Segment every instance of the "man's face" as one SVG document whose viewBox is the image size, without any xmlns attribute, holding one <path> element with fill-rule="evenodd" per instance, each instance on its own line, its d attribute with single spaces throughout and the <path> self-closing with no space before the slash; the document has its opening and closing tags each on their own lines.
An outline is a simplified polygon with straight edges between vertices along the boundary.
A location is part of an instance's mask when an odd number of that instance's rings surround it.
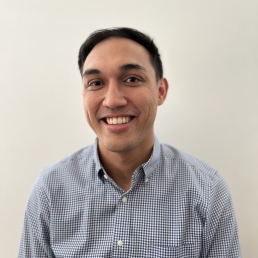
<svg viewBox="0 0 258 258">
<path fill-rule="evenodd" d="M 87 57 L 83 66 L 83 99 L 86 118 L 89 124 L 96 134 L 99 139 L 99 145 L 100 151 L 123 152 L 128 152 L 136 149 L 143 150 L 148 146 L 152 146 L 153 142 L 153 126 L 156 114 L 157 106 L 162 104 L 165 99 L 167 91 L 167 81 L 163 78 L 157 82 L 155 75 L 155 70 L 151 64 L 149 54 L 145 48 L 139 44 L 131 40 L 122 38 L 110 38 L 96 45 Z"/>
</svg>

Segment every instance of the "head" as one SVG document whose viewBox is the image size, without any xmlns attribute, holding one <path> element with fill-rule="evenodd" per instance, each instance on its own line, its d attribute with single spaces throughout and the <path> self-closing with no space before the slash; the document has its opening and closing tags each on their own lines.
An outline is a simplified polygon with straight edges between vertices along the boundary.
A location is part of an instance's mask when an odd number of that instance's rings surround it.
<svg viewBox="0 0 258 258">
<path fill-rule="evenodd" d="M 98 137 L 100 154 L 106 151 L 123 153 L 137 150 L 141 153 L 153 146 L 154 123 L 157 107 L 163 103 L 166 97 L 168 86 L 166 79 L 162 77 L 162 67 L 158 50 L 150 38 L 141 33 L 131 29 L 125 28 L 97 31 L 90 36 L 81 47 L 79 55 L 79 67 L 81 72 L 83 85 L 83 99 L 85 114 L 89 124 Z"/>
<path fill-rule="evenodd" d="M 83 65 L 88 55 L 95 46 L 99 43 L 109 38 L 124 38 L 132 40 L 143 46 L 149 53 L 150 57 L 150 61 L 155 71 L 157 81 L 163 77 L 163 68 L 162 63 L 158 49 L 150 37 L 141 32 L 131 28 L 122 27 L 120 28 L 115 28 L 99 30 L 96 31 L 91 34 L 82 45 L 79 51 L 78 62 L 80 73 L 82 74 Z"/>
</svg>

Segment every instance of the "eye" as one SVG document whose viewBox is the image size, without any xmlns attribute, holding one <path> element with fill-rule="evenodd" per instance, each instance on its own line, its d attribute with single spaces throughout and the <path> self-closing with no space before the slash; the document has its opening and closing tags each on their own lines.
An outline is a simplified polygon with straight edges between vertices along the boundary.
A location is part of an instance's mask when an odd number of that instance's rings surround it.
<svg viewBox="0 0 258 258">
<path fill-rule="evenodd" d="M 85 82 L 85 88 L 89 91 L 93 91 L 101 89 L 104 85 L 105 83 L 103 81 L 99 80 L 90 80 L 89 82 Z"/>
<path fill-rule="evenodd" d="M 101 86 L 104 84 L 102 82 L 98 81 L 92 81 L 94 82 L 90 82 L 88 85 L 88 87 L 93 86 Z"/>
<path fill-rule="evenodd" d="M 130 77 L 126 79 L 125 82 L 133 83 L 141 81 L 140 80 L 140 79 L 136 77 Z"/>
</svg>

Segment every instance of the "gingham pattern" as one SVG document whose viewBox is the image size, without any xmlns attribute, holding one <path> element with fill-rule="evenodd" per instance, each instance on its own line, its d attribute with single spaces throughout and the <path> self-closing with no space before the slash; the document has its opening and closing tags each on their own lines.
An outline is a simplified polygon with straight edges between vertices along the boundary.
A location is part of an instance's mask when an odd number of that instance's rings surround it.
<svg viewBox="0 0 258 258">
<path fill-rule="evenodd" d="M 98 159 L 97 142 L 93 145 L 85 148 L 56 164 L 43 170 L 33 188 L 28 202 L 19 254 L 19 258 L 40 257 L 99 257 L 112 257 L 121 258 L 128 257 L 139 258 L 144 257 L 163 258 L 168 257 L 193 258 L 212 257 L 216 258 L 225 257 L 237 258 L 241 256 L 235 215 L 229 191 L 226 184 L 218 172 L 206 164 L 167 145 L 160 145 L 156 137 L 152 155 L 149 161 L 138 168 L 133 175 L 132 187 L 128 192 L 124 192 L 105 172 Z"/>
</svg>

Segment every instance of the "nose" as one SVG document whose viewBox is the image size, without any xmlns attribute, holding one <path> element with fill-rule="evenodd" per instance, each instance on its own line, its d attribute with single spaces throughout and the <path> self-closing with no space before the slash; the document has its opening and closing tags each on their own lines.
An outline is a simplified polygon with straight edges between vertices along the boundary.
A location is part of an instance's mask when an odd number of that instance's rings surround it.
<svg viewBox="0 0 258 258">
<path fill-rule="evenodd" d="M 119 83 L 113 82 L 108 84 L 107 90 L 104 97 L 103 104 L 105 106 L 113 109 L 128 105 L 127 104 L 127 100 L 123 92 L 122 85 L 119 85 Z"/>
</svg>

